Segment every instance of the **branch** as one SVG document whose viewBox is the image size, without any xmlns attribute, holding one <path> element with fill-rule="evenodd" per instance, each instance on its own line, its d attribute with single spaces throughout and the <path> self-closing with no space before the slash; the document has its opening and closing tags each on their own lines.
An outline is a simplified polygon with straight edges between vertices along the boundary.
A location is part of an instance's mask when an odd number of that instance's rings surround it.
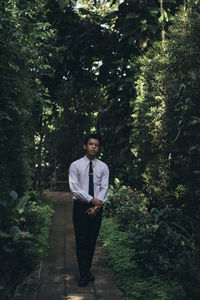
<svg viewBox="0 0 200 300">
<path fill-rule="evenodd" d="M 171 142 L 173 143 L 177 140 L 180 134 L 181 130 L 179 128 L 176 138 Z"/>
</svg>

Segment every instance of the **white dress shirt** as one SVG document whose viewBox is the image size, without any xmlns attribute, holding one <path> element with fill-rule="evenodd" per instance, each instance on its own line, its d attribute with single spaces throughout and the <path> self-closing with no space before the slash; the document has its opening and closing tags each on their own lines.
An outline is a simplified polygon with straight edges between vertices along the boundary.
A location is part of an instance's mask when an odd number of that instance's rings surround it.
<svg viewBox="0 0 200 300">
<path fill-rule="evenodd" d="M 90 160 L 85 156 L 71 163 L 69 170 L 69 185 L 74 199 L 79 199 L 89 203 L 93 197 L 88 194 L 89 186 L 89 170 Z M 105 202 L 107 199 L 107 195 L 109 180 L 109 170 L 107 164 L 96 158 L 92 160 L 93 173 L 94 193 L 94 197 Z"/>
</svg>

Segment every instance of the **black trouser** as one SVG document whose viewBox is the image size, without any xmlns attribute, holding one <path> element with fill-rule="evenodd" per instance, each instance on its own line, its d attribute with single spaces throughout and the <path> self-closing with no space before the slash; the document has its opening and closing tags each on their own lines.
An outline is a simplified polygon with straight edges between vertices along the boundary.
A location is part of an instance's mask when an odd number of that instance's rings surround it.
<svg viewBox="0 0 200 300">
<path fill-rule="evenodd" d="M 79 200 L 74 200 L 73 213 L 73 219 L 74 227 L 76 242 L 76 252 L 79 269 L 81 275 L 87 274 L 92 265 L 92 261 L 95 249 L 96 242 L 98 235 L 101 223 L 102 218 L 102 214 L 103 208 L 98 212 L 96 216 L 91 216 L 86 213 L 87 209 L 93 205 Z"/>
</svg>

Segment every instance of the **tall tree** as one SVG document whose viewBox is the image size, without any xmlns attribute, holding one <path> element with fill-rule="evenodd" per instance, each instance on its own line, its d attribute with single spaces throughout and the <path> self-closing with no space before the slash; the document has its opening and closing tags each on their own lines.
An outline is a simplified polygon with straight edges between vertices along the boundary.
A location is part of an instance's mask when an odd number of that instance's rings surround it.
<svg viewBox="0 0 200 300">
<path fill-rule="evenodd" d="M 31 186 L 33 164 L 32 159 L 34 156 L 34 136 L 36 135 L 38 118 L 32 119 L 33 113 L 37 108 L 38 104 L 45 101 L 45 96 L 47 92 L 41 83 L 40 79 L 43 74 L 49 72 L 46 52 L 48 47 L 47 41 L 52 34 L 51 30 L 45 20 L 44 7 L 45 1 L 39 1 L 35 2 L 27 1 L 11 1 L 1 1 L 0 7 L 1 25 L 0 31 L 1 39 L 1 61 L 0 65 L 1 71 L 1 142 L 1 171 L 0 175 L 1 179 L 1 190 L 5 192 L 14 189 L 21 195 Z"/>
<path fill-rule="evenodd" d="M 161 39 L 161 33 L 163 30 L 167 31 L 168 26 L 171 22 L 173 16 L 182 1 L 165 1 L 161 3 L 160 1 L 135 1 L 125 0 L 120 3 L 117 10 L 115 10 L 104 18 L 105 23 L 109 29 L 110 38 L 111 42 L 106 47 L 106 52 L 101 64 L 100 71 L 99 80 L 106 90 L 105 94 L 108 98 L 107 103 L 103 108 L 101 113 L 99 122 L 106 141 L 105 144 L 105 152 L 108 154 L 107 161 L 113 171 L 113 177 L 117 176 L 126 183 L 140 185 L 141 181 L 136 181 L 136 177 L 132 165 L 134 158 L 134 153 L 131 152 L 130 134 L 133 125 L 131 116 L 132 112 L 131 108 L 134 104 L 135 100 L 135 88 L 134 79 L 138 69 L 136 62 L 137 58 L 144 55 L 148 48 L 152 45 L 154 41 Z"/>
<path fill-rule="evenodd" d="M 199 195 L 198 182 L 199 184 L 199 166 L 197 158 L 199 154 L 199 118 L 198 120 L 199 108 L 198 100 L 199 94 L 199 71 L 196 66 L 199 59 L 199 35 L 198 28 L 199 12 L 198 5 L 194 2 L 189 5 L 187 10 L 183 7 L 181 13 L 177 15 L 172 26 L 168 32 L 169 37 L 162 43 L 155 44 L 153 48 L 148 51 L 145 56 L 139 59 L 139 63 L 140 69 L 138 74 L 136 90 L 137 90 L 137 96 L 133 111 L 134 126 L 133 129 L 133 150 L 136 157 L 135 162 L 137 166 L 138 170 L 137 176 L 144 182 L 144 187 L 154 205 L 161 206 L 171 203 L 185 210 L 185 213 L 191 216 L 196 215 L 195 211 L 199 209 L 198 199 Z"/>
</svg>

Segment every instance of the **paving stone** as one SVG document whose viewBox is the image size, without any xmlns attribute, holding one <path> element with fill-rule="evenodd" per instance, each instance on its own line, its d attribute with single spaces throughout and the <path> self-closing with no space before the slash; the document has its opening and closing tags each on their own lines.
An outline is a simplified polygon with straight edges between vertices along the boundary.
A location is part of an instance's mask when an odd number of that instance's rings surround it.
<svg viewBox="0 0 200 300">
<path fill-rule="evenodd" d="M 96 296 L 97 294 L 96 298 L 99 300 L 99 299 L 108 300 L 114 299 L 112 300 L 119 300 L 117 299 L 121 300 L 125 298 L 123 298 L 123 293 L 120 291 L 116 291 L 114 287 L 114 285 L 112 286 L 111 287 L 107 289 L 102 288 L 96 289 Z"/>
<path fill-rule="evenodd" d="M 86 294 L 82 293 L 76 294 L 78 293 L 71 293 L 64 298 L 66 300 L 95 300 L 95 299 L 94 295 Z"/>
<path fill-rule="evenodd" d="M 60 244 L 53 243 L 53 241 L 52 241 L 49 243 L 50 245 L 48 253 L 48 257 L 53 260 L 54 259 L 58 257 L 56 256 L 64 256 L 64 246 L 63 244 L 59 245 Z"/>
<path fill-rule="evenodd" d="M 62 227 L 64 228 L 65 224 L 66 220 L 65 222 L 64 216 L 61 218 L 58 216 L 57 220 L 56 217 L 54 221 L 53 219 L 52 221 L 54 225 L 54 226 L 58 226 L 59 227 L 57 228 Z"/>
<path fill-rule="evenodd" d="M 57 234 L 56 232 L 51 234 L 48 242 L 49 248 L 49 252 L 54 250 L 53 247 L 54 249 L 56 244 L 57 245 L 56 250 L 60 249 L 58 248 L 63 248 L 64 246 L 64 235 L 58 230 Z"/>
<path fill-rule="evenodd" d="M 92 268 L 92 271 L 95 277 L 96 278 L 95 283 L 98 283 L 98 285 L 105 285 L 112 284 L 110 285 L 116 284 L 115 275 L 112 269 L 110 268 L 96 267 L 95 264 Z"/>
<path fill-rule="evenodd" d="M 66 282 L 66 288 L 67 294 L 74 293 L 86 293 L 93 294 L 94 292 L 94 290 L 92 284 L 90 283 L 85 287 L 79 287 L 77 286 L 78 274 L 79 273 L 75 274 L 74 275 L 74 271 L 71 273 L 68 272 L 64 277 Z"/>
<path fill-rule="evenodd" d="M 51 283 L 49 282 L 56 283 L 62 283 L 63 281 L 64 275 L 64 271 L 63 264 L 59 265 L 57 265 L 53 263 L 46 263 L 48 264 L 44 264 L 42 270 L 40 277 L 40 282 L 46 282 Z"/>
<path fill-rule="evenodd" d="M 111 295 L 100 295 L 99 297 L 99 294 L 97 300 L 112 300 L 110 299 L 117 300 L 122 300 L 123 298 L 123 296 L 117 296 L 113 295 L 115 296 Z"/>
<path fill-rule="evenodd" d="M 40 286 L 37 292 L 37 294 L 36 299 L 39 300 L 63 300 L 63 299 L 65 292 L 65 287 L 64 282 L 61 284 L 51 283 L 47 283 Z"/>
<path fill-rule="evenodd" d="M 52 217 L 52 218 L 54 221 L 58 219 L 59 218 L 64 218 L 66 214 L 65 213 L 64 205 L 63 204 L 61 205 L 56 205 L 55 203 L 54 208 L 54 213 Z"/>
<path fill-rule="evenodd" d="M 43 265 L 46 264 L 54 262 L 54 264 L 55 264 L 59 265 L 64 264 L 64 260 L 63 253 L 64 255 L 64 250 L 63 248 L 61 252 L 60 253 L 60 255 L 57 250 L 57 249 L 54 248 L 54 251 L 48 252 L 47 256 L 45 257 Z"/>
<path fill-rule="evenodd" d="M 65 272 L 65 274 L 71 274 L 77 278 L 78 278 L 79 275 L 78 266 L 75 260 L 71 262 L 70 262 L 66 265 Z"/>
<path fill-rule="evenodd" d="M 67 253 L 72 253 L 73 255 L 73 252 L 75 257 L 75 251 L 76 247 L 75 240 L 68 241 L 68 239 L 67 239 L 65 244 L 66 254 L 67 255 L 69 254 Z"/>
<path fill-rule="evenodd" d="M 63 235 L 64 235 L 66 230 L 65 230 L 64 226 L 52 225 L 50 231 L 50 235 L 53 234 L 57 234 L 59 230 L 59 232 L 62 236 Z"/>
<path fill-rule="evenodd" d="M 72 222 L 68 221 L 67 223 L 66 221 L 66 231 L 69 232 L 74 233 L 74 227 Z"/>
</svg>

